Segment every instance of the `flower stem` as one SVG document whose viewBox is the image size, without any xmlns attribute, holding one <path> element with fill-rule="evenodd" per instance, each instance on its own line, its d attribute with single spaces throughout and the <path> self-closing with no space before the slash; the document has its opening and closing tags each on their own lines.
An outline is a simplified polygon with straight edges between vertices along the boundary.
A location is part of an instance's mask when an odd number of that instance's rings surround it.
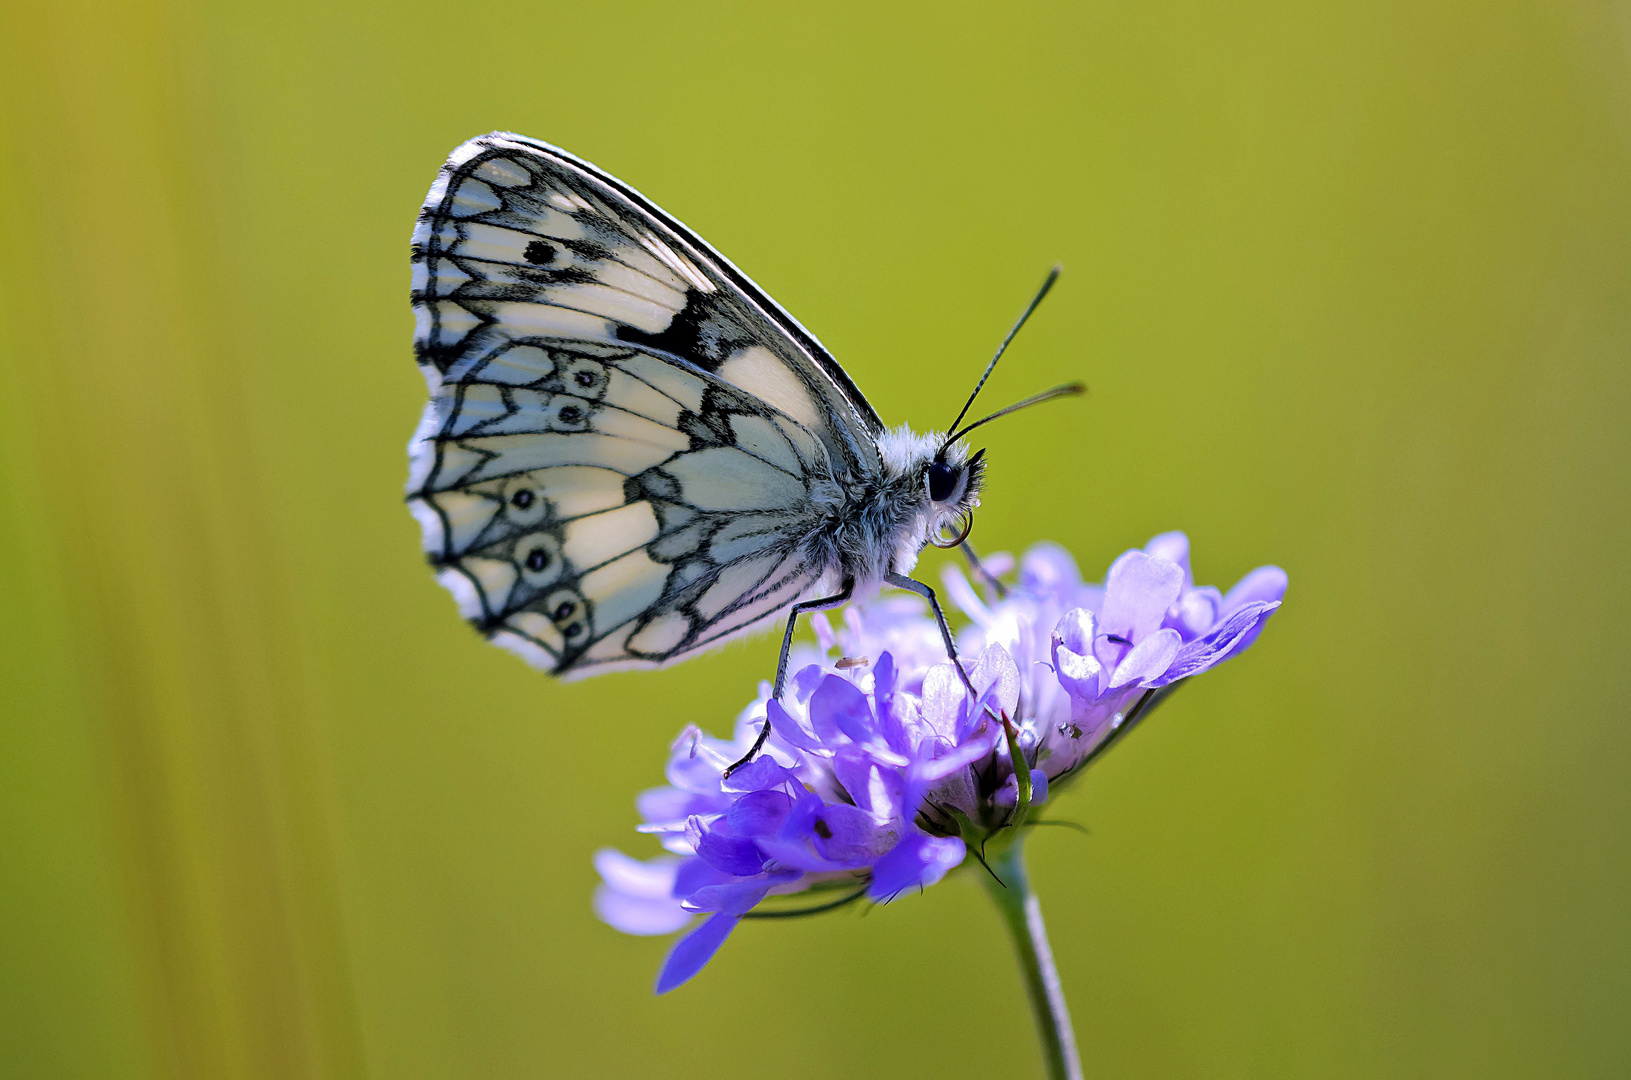
<svg viewBox="0 0 1631 1080">
<path fill-rule="evenodd" d="M 1002 916 L 1014 944 L 1038 1031 L 1049 1080 L 1081 1080 L 1083 1075 L 1068 1010 L 1046 934 L 1039 903 L 1030 886 L 1022 854 L 1023 844 L 1017 841 L 1008 845 L 990 864 L 1001 883 L 986 874 L 982 880 Z"/>
</svg>

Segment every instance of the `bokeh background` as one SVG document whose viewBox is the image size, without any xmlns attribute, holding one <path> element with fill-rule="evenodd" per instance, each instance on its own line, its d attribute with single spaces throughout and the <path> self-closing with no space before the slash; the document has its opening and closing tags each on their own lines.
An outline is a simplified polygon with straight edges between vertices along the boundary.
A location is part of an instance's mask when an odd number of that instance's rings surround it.
<svg viewBox="0 0 1631 1080">
<path fill-rule="evenodd" d="M 12 0 L 0 32 L 0 1024 L 0 1072 L 14 1077 L 1022 1076 L 1035 1062 L 1021 989 L 994 914 L 966 880 L 875 911 L 744 927 L 699 980 L 660 1000 L 649 989 L 666 940 L 621 937 L 592 918 L 590 853 L 608 843 L 648 855 L 631 804 L 687 721 L 722 730 L 773 660 L 765 638 L 673 669 L 560 686 L 471 635 L 425 569 L 399 492 L 424 386 L 411 361 L 406 239 L 443 156 L 471 134 L 509 128 L 559 143 L 638 186 L 719 246 L 826 341 L 889 421 L 940 426 L 1052 260 L 1067 272 L 988 390 L 993 404 L 1078 376 L 1093 394 L 990 428 L 992 479 L 974 537 L 989 550 L 1059 539 L 1095 577 L 1119 551 L 1172 527 L 1192 534 L 1199 578 L 1225 586 L 1262 561 L 1288 567 L 1292 593 L 1255 650 L 1185 691 L 1058 803 L 1091 837 L 1053 830 L 1030 847 L 1090 1075 L 1110 1077 L 1611 1077 L 1631 1073 L 1631 753 L 1627 549 L 1631 497 L 1631 10 L 1623 3 L 1532 0 L 1186 3 L 509 4 Z"/>
</svg>

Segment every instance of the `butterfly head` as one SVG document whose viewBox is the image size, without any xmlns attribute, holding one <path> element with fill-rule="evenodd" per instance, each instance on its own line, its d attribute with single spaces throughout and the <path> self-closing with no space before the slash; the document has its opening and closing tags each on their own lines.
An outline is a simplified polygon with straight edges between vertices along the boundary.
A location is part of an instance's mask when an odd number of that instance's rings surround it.
<svg viewBox="0 0 1631 1080">
<path fill-rule="evenodd" d="M 979 503 L 979 495 L 984 473 L 983 448 L 970 455 L 962 442 L 939 443 L 933 457 L 923 468 L 923 492 L 927 496 L 928 541 L 940 547 L 955 547 L 966 539 L 972 527 L 972 511 Z"/>
</svg>

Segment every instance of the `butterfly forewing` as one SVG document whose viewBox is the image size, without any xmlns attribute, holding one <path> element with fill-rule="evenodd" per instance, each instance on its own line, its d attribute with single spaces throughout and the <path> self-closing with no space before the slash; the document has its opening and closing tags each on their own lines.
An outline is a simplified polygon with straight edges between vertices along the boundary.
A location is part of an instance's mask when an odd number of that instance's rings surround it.
<svg viewBox="0 0 1631 1080">
<path fill-rule="evenodd" d="M 411 448 L 410 504 L 423 526 L 427 551 L 467 618 L 495 639 L 559 674 L 668 662 L 732 636 L 797 601 L 820 578 L 800 550 L 832 481 L 875 468 L 877 418 L 812 338 L 702 242 L 634 193 L 561 151 L 511 135 L 475 139 L 456 150 L 426 199 L 413 242 L 416 350 L 433 394 Z"/>
</svg>

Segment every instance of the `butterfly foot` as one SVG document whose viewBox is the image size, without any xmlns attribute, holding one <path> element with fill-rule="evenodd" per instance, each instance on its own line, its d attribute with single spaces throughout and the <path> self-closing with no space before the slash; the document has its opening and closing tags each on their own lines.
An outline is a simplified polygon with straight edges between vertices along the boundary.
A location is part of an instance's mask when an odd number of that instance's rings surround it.
<svg viewBox="0 0 1631 1080">
<path fill-rule="evenodd" d="M 754 760 L 761 750 L 768 738 L 771 728 L 771 723 L 768 715 L 753 745 L 745 755 L 727 767 L 722 774 L 722 779 L 729 779 L 736 771 Z"/>
</svg>

